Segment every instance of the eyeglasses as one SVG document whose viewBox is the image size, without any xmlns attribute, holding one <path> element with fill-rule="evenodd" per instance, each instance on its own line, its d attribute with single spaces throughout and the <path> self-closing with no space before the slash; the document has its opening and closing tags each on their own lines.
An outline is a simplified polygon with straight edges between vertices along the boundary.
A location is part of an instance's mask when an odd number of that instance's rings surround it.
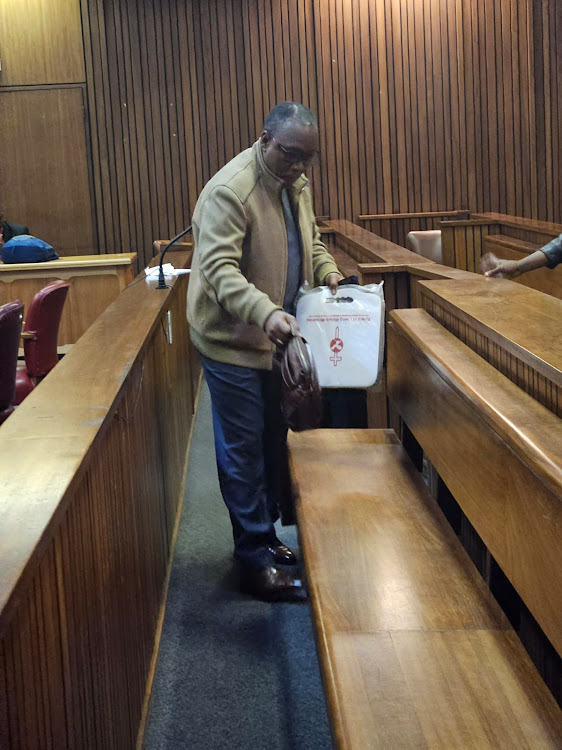
<svg viewBox="0 0 562 750">
<path fill-rule="evenodd" d="M 314 166 L 319 163 L 319 152 L 317 151 L 312 153 L 303 151 L 299 149 L 292 149 L 284 147 L 273 135 L 271 138 L 276 144 L 284 159 L 290 164 L 302 163 L 305 167 Z"/>
</svg>

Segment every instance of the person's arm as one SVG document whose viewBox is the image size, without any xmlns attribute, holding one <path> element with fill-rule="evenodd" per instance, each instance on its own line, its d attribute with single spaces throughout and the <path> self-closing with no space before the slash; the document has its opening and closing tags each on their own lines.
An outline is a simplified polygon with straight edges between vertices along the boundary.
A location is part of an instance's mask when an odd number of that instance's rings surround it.
<svg viewBox="0 0 562 750">
<path fill-rule="evenodd" d="M 481 259 L 481 269 L 485 276 L 489 277 L 508 278 L 514 278 L 524 273 L 543 267 L 553 268 L 560 263 L 562 263 L 562 234 L 538 250 L 527 256 L 517 261 L 500 259 L 492 253 L 485 254 Z"/>
<path fill-rule="evenodd" d="M 340 273 L 334 260 L 321 240 L 321 236 L 318 227 L 314 221 L 313 230 L 313 244 L 312 251 L 313 269 L 315 280 L 322 285 L 329 286 L 334 295 L 337 291 L 337 287 L 338 281 L 345 277 Z"/>
<path fill-rule="evenodd" d="M 247 229 L 247 222 L 243 205 L 235 193 L 229 187 L 219 186 L 211 192 L 202 208 L 197 239 L 197 250 L 200 270 L 204 284 L 211 289 L 219 304 L 231 314 L 250 324 L 255 324 L 262 328 L 271 313 L 282 308 L 272 302 L 268 295 L 257 289 L 241 272 L 242 248 Z"/>
<path fill-rule="evenodd" d="M 543 252 L 547 259 L 546 265 L 550 268 L 553 268 L 562 262 L 562 234 L 561 234 L 545 246 L 541 248 L 541 252 Z"/>
<path fill-rule="evenodd" d="M 541 249 L 517 261 L 500 259 L 492 253 L 485 254 L 481 259 L 481 269 L 486 277 L 509 278 L 515 278 L 523 273 L 543 267 L 547 265 L 547 257 Z"/>
<path fill-rule="evenodd" d="M 313 227 L 313 245 L 312 249 L 313 269 L 314 275 L 321 285 L 328 286 L 333 294 L 337 294 L 338 282 L 345 277 L 340 273 L 334 260 L 321 240 L 321 235 L 315 221 Z"/>
</svg>

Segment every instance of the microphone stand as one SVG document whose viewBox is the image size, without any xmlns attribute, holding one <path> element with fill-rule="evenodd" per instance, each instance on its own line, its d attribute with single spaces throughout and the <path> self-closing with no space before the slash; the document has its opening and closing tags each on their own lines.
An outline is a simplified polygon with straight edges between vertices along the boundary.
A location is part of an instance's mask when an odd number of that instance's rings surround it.
<svg viewBox="0 0 562 750">
<path fill-rule="evenodd" d="M 163 262 L 165 254 L 170 247 L 172 245 L 182 237 L 186 234 L 191 231 L 193 225 L 189 225 L 188 227 L 172 239 L 166 246 L 163 251 L 161 255 L 159 266 L 159 275 L 158 284 L 156 289 L 164 289 L 168 288 L 165 282 L 165 278 L 163 268 Z"/>
</svg>

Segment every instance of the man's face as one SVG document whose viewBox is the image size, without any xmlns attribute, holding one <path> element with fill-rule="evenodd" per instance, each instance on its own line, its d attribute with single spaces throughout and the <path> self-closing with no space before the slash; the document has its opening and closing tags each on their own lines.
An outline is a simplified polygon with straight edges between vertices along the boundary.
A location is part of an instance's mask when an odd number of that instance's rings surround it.
<svg viewBox="0 0 562 750">
<path fill-rule="evenodd" d="M 317 160 L 319 145 L 319 136 L 316 126 L 310 125 L 305 125 L 295 122 L 289 122 L 280 126 L 274 136 L 263 130 L 261 137 L 261 145 L 265 163 L 270 170 L 283 181 L 284 185 L 288 187 L 294 183 L 306 168 Z"/>
</svg>

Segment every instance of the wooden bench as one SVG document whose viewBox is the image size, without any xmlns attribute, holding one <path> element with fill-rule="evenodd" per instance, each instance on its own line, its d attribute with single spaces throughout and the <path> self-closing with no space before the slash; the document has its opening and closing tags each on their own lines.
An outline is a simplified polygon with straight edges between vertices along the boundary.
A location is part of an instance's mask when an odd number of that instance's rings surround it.
<svg viewBox="0 0 562 750">
<path fill-rule="evenodd" d="M 318 637 L 318 647 L 335 738 L 339 748 L 550 748 L 561 747 L 562 714 L 524 648 L 394 434 L 390 430 L 320 431 L 289 435 L 291 466 L 296 493 L 300 535 Z M 560 650 L 560 532 L 561 514 L 560 421 L 420 310 L 394 311 L 389 327 L 389 395 L 441 475 L 551 639 Z"/>
</svg>

